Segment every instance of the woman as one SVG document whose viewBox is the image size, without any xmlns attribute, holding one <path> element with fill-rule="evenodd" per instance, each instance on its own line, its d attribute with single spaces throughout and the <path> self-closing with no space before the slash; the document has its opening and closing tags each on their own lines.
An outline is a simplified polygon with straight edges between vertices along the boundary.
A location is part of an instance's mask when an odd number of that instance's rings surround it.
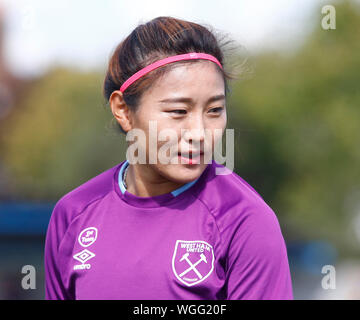
<svg viewBox="0 0 360 320">
<path fill-rule="evenodd" d="M 213 160 L 205 161 L 221 137 L 226 127 L 226 101 L 228 73 L 223 69 L 223 53 L 214 34 L 203 26 L 171 17 L 159 17 L 137 27 L 116 49 L 110 61 L 104 84 L 104 93 L 115 119 L 123 132 L 131 136 L 126 160 L 86 182 L 61 198 L 55 206 L 48 228 L 45 247 L 46 299 L 164 299 L 207 299 L 293 299 L 292 288 L 286 248 L 276 215 L 253 188 L 235 173 Z M 153 144 L 151 136 L 158 133 L 158 138 Z"/>
</svg>

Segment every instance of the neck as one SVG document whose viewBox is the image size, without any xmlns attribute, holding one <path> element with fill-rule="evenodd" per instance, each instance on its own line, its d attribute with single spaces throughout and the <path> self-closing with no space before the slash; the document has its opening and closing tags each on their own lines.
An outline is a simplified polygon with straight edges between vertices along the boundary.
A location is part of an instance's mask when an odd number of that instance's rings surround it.
<svg viewBox="0 0 360 320">
<path fill-rule="evenodd" d="M 183 183 L 178 183 L 170 181 L 155 172 L 149 165 L 143 164 L 135 164 L 133 165 L 129 164 L 128 170 L 126 178 L 127 191 L 137 196 L 142 197 L 151 197 L 167 193 L 169 193 L 185 184 Z"/>
</svg>

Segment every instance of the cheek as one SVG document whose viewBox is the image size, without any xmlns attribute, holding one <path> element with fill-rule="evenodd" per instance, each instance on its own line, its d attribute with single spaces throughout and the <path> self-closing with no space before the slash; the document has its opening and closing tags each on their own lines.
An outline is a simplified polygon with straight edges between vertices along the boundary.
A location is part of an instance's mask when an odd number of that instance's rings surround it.
<svg viewBox="0 0 360 320">
<path fill-rule="evenodd" d="M 158 130 L 157 140 L 157 144 L 158 156 L 163 155 L 163 154 L 167 157 L 174 156 L 178 151 L 180 143 L 180 138 L 181 134 L 180 129 L 176 128 L 169 128 L 168 127 Z"/>
<path fill-rule="evenodd" d="M 220 118 L 216 121 L 214 121 L 209 125 L 208 130 L 210 132 L 210 136 L 208 136 L 208 141 L 212 140 L 211 141 L 213 145 L 217 143 L 222 137 L 225 131 L 226 125 L 226 116 Z"/>
</svg>

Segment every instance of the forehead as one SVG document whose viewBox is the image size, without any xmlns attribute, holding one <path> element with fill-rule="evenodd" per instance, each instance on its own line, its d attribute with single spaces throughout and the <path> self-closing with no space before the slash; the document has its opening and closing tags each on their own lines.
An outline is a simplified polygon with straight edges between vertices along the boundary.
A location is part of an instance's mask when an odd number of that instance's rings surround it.
<svg viewBox="0 0 360 320">
<path fill-rule="evenodd" d="M 194 98 L 203 99 L 201 98 L 207 99 L 209 95 L 225 93 L 224 81 L 222 73 L 218 69 L 219 67 L 213 62 L 205 60 L 202 60 L 191 63 L 183 64 L 179 63 L 173 66 L 162 76 L 157 79 L 151 87 L 146 98 L 152 100 L 154 100 L 166 96 L 190 96 Z"/>
</svg>

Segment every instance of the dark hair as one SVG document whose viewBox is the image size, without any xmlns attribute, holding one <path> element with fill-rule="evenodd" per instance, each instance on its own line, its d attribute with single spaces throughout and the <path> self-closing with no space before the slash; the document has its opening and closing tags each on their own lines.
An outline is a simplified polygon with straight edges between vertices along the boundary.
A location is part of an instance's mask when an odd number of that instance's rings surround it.
<svg viewBox="0 0 360 320">
<path fill-rule="evenodd" d="M 218 68 L 222 73 L 225 85 L 225 96 L 229 90 L 227 79 L 235 79 L 235 76 L 225 70 L 223 48 L 232 41 L 227 41 L 220 43 L 223 39 L 219 39 L 215 36 L 215 32 L 210 30 L 206 27 L 196 23 L 166 16 L 160 16 L 144 24 L 138 25 L 116 48 L 110 59 L 103 86 L 103 95 L 108 102 L 113 91 L 118 90 L 123 83 L 132 75 L 146 66 L 158 60 L 174 55 L 192 52 L 200 52 L 210 54 L 216 57 L 222 65 L 224 69 Z M 198 60 L 184 60 L 178 62 L 165 65 L 150 72 L 136 81 L 127 88 L 123 95 L 125 102 L 131 110 L 136 111 L 142 95 L 154 82 L 157 79 L 163 75 L 171 68 L 180 63 L 193 63 Z M 126 133 L 118 123 L 119 128 L 122 133 Z"/>
</svg>

